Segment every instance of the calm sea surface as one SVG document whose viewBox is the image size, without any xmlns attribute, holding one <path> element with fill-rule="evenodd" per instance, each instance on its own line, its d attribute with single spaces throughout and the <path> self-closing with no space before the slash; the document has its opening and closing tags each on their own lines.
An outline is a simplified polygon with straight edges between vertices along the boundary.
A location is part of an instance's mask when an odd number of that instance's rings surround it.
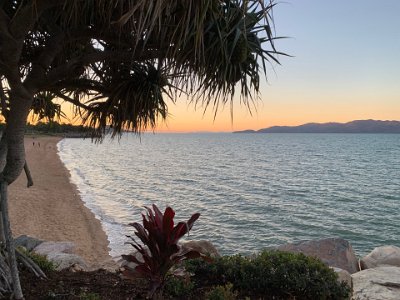
<svg viewBox="0 0 400 300">
<path fill-rule="evenodd" d="M 365 254 L 377 246 L 388 244 L 400 245 L 400 135 L 390 134 L 223 134 L 146 134 L 139 138 L 127 135 L 119 141 L 106 140 L 100 145 L 81 139 L 64 139 L 58 145 L 61 158 L 71 173 L 71 179 L 77 186 L 85 203 L 101 221 L 110 241 L 111 255 L 115 256 L 129 252 L 132 248 L 124 243 L 132 230 L 128 223 L 141 220 L 140 214 L 145 206 L 154 203 L 164 208 L 167 204 L 175 208 L 177 220 L 187 220 L 192 213 L 200 212 L 201 216 L 194 226 L 189 238 L 209 240 L 216 244 L 222 254 L 244 253 L 248 254 L 269 246 L 306 239 L 340 236 L 350 241 L 358 255 Z"/>
</svg>

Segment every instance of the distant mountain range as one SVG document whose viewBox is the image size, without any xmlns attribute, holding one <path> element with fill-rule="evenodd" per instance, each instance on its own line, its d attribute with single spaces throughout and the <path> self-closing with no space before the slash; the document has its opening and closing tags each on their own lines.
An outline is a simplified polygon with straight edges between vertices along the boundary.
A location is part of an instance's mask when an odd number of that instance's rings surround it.
<svg viewBox="0 0 400 300">
<path fill-rule="evenodd" d="M 357 120 L 346 123 L 338 123 L 334 122 L 326 123 L 309 123 L 297 126 L 275 126 L 258 130 L 257 131 L 253 130 L 236 131 L 233 133 L 400 133 L 400 121 L 391 121 L 369 120 Z"/>
</svg>

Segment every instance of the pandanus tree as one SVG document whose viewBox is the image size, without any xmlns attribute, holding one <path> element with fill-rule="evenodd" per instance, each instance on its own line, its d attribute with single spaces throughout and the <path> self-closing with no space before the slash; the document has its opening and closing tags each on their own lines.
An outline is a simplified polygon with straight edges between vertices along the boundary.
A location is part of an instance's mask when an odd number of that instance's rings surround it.
<svg viewBox="0 0 400 300">
<path fill-rule="evenodd" d="M 0 294 L 12 290 L 16 299 L 23 299 L 19 282 L 13 242 L 7 213 L 7 187 L 25 170 L 28 180 L 28 186 L 32 184 L 24 148 L 24 130 L 29 113 L 37 114 L 41 117 L 53 118 L 62 113 L 59 101 L 69 102 L 86 125 L 93 129 L 93 137 L 101 139 L 110 127 L 113 137 L 126 129 L 138 133 L 148 128 L 153 128 L 159 120 L 168 117 L 167 101 L 175 101 L 180 95 L 187 95 L 204 107 L 212 107 L 216 112 L 220 105 L 232 103 L 234 94 L 238 94 L 241 102 L 249 106 L 258 96 L 261 72 L 266 76 L 266 63 L 278 62 L 274 42 L 276 38 L 271 29 L 271 13 L 274 3 L 261 0 L 18 0 L 0 0 L 0 90 L 1 112 L 6 124 L 0 143 L 1 226 L 2 254 L 0 261 Z"/>
</svg>

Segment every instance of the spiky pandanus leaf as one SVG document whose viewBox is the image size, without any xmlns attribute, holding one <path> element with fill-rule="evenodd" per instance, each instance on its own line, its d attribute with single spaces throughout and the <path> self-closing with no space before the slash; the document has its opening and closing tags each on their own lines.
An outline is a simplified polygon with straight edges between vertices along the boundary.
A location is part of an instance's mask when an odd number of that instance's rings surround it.
<svg viewBox="0 0 400 300">
<path fill-rule="evenodd" d="M 85 35 L 64 45 L 63 52 L 54 59 L 53 69 L 72 60 L 80 61 L 82 57 L 108 52 L 125 53 L 129 57 L 119 60 L 112 57 L 93 63 L 89 62 L 78 68 L 64 82 L 72 87 L 65 90 L 74 95 L 73 103 L 87 102 L 80 106 L 79 113 L 83 112 L 85 124 L 95 128 L 94 137 L 102 137 L 109 125 L 114 136 L 125 130 L 131 130 L 138 133 L 149 128 L 154 128 L 158 122 L 168 116 L 165 98 L 169 98 L 174 101 L 178 92 L 193 95 L 193 101 L 214 107 L 216 111 L 219 106 L 231 101 L 240 84 L 241 99 L 246 105 L 259 90 L 259 72 L 265 69 L 264 61 L 275 61 L 273 42 L 269 29 L 270 11 L 274 4 L 257 0 L 244 1 L 238 0 L 202 0 L 146 1 L 142 0 L 84 1 L 72 0 L 65 3 L 62 12 L 57 6 L 45 13 L 26 48 L 35 50 L 35 45 L 46 41 L 46 32 L 52 29 L 44 24 L 53 23 L 68 34 L 72 34 L 76 30 L 81 29 L 96 33 L 99 37 L 89 38 Z M 84 90 L 80 88 L 81 84 L 70 84 L 72 79 L 76 79 L 86 84 L 87 80 L 97 82 Z M 268 44 L 272 47 L 271 51 L 265 52 Z M 256 36 L 258 43 L 250 42 Z M 26 70 L 31 66 L 26 63 Z"/>
<path fill-rule="evenodd" d="M 31 112 L 33 113 L 33 118 L 37 116 L 37 120 L 48 119 L 46 120 L 51 121 L 57 118 L 57 119 L 66 118 L 65 112 L 64 114 L 61 109 L 61 105 L 53 102 L 56 98 L 56 96 L 50 92 L 39 92 L 34 98 L 32 102 Z"/>
<path fill-rule="evenodd" d="M 48 8 L 41 13 L 26 36 L 20 62 L 21 75 L 26 76 L 32 71 L 34 60 L 51 45 L 62 45 L 46 70 L 46 75 L 66 66 L 72 69 L 62 77 L 41 86 L 39 90 L 50 90 L 71 97 L 71 101 L 64 99 L 80 107 L 77 112 L 84 115 L 86 123 L 95 127 L 95 135 L 100 137 L 106 132 L 105 127 L 110 124 L 114 135 L 128 129 L 138 132 L 154 127 L 158 120 L 168 116 L 165 101 L 155 94 L 156 88 L 133 89 L 131 80 L 135 72 L 131 65 L 153 65 L 155 69 L 166 66 L 157 83 L 162 89 L 157 93 L 174 97 L 171 90 L 190 94 L 194 102 L 215 107 L 230 102 L 238 91 L 244 103 L 252 100 L 259 90 L 259 73 L 266 70 L 265 62 L 277 62 L 276 55 L 282 54 L 275 50 L 270 23 L 273 1 L 248 0 L 173 0 L 169 1 L 125 0 L 91 0 L 47 1 Z M 5 1 L 1 7 L 11 21 L 25 5 L 30 5 L 32 1 Z M 127 98 L 132 98 L 143 108 L 136 111 Z M 251 42 L 251 35 L 257 37 L 258 43 Z M 149 100 L 149 106 L 138 103 Z M 55 42 L 61 33 L 60 43 Z M 87 84 L 88 80 L 96 83 Z"/>
<path fill-rule="evenodd" d="M 131 70 L 126 73 L 119 83 L 112 81 L 110 84 L 110 91 L 107 101 L 96 101 L 89 104 L 90 109 L 84 116 L 84 122 L 92 127 L 96 128 L 96 134 L 100 136 L 105 132 L 107 126 L 111 126 L 113 136 L 124 130 L 131 130 L 134 132 L 139 132 L 146 129 L 148 126 L 155 127 L 158 119 L 165 119 L 167 116 L 167 106 L 164 98 L 169 96 L 167 89 L 168 80 L 165 74 L 150 64 L 139 64 L 131 66 Z"/>
<path fill-rule="evenodd" d="M 237 82 L 241 85 L 240 93 L 244 103 L 248 105 L 248 101 L 252 100 L 253 91 L 259 91 L 259 73 L 266 65 L 259 65 L 259 60 L 265 60 L 266 56 L 264 52 L 265 42 L 271 42 L 274 40 L 258 40 L 259 43 L 249 42 L 250 39 L 254 40 L 262 30 L 264 22 L 268 21 L 266 17 L 273 5 L 260 6 L 259 1 L 221 1 L 217 11 L 206 16 L 202 41 L 204 55 L 201 60 L 197 56 L 181 58 L 190 61 L 188 65 L 198 77 L 195 93 L 195 101 L 201 101 L 205 108 L 213 106 L 216 111 L 219 106 L 231 101 L 236 91 Z M 188 47 L 192 46 L 194 42 L 187 42 Z"/>
</svg>

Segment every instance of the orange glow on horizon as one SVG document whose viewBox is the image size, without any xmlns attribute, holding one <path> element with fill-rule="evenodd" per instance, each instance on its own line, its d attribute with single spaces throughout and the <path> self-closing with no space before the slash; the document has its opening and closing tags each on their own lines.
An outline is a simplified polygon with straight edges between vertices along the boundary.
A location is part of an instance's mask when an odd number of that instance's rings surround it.
<svg viewBox="0 0 400 300">
<path fill-rule="evenodd" d="M 256 109 L 252 109 L 251 115 L 246 106 L 236 103 L 233 108 L 233 122 L 232 122 L 229 105 L 219 110 L 215 118 L 212 107 L 208 108 L 204 115 L 202 107 L 195 109 L 194 104 L 188 104 L 186 100 L 177 101 L 178 104 L 168 103 L 169 115 L 165 122 L 160 121 L 154 132 L 200 132 L 204 131 L 217 132 L 227 132 L 251 129 L 256 130 L 273 126 L 294 126 L 312 122 L 318 123 L 333 122 L 338 122 L 343 123 L 355 120 L 367 119 L 384 120 L 399 120 L 400 112 L 400 104 L 395 97 L 389 99 L 384 106 L 373 99 L 364 98 L 358 101 L 347 99 L 338 100 L 338 98 L 332 97 L 319 101 L 312 99 L 294 99 L 290 100 L 277 98 L 273 96 L 257 103 Z M 63 104 L 63 110 L 67 115 L 69 120 L 62 120 L 62 122 L 77 125 L 81 125 L 81 120 L 72 114 L 73 111 L 69 104 Z"/>
<path fill-rule="evenodd" d="M 295 126 L 313 122 L 317 123 L 336 122 L 344 123 L 349 121 L 366 119 L 385 120 L 399 120 L 400 112 L 400 103 L 395 99 L 388 104 L 383 105 L 376 101 L 368 101 L 368 99 L 357 101 L 339 101 L 333 98 L 324 101 L 302 100 L 298 99 L 289 101 L 288 100 L 274 101 L 275 99 L 266 100 L 258 103 L 257 110 L 253 110 L 251 115 L 246 107 L 238 104 L 234 105 L 233 114 L 233 123 L 232 121 L 229 107 L 226 107 L 217 113 L 215 120 L 213 111 L 210 109 L 203 115 L 203 110 L 199 109 L 195 110 L 192 104 L 187 106 L 183 103 L 169 106 L 170 115 L 166 122 L 159 125 L 156 132 L 194 132 L 198 131 L 227 132 L 249 129 L 257 130 L 263 128 L 274 126 Z"/>
</svg>

